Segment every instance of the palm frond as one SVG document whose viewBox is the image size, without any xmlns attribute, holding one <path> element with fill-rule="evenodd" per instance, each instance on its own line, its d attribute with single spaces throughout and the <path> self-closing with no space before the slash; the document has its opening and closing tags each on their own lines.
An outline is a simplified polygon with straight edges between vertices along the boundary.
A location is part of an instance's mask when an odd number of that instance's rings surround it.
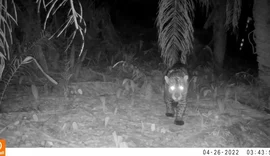
<svg viewBox="0 0 270 156">
<path fill-rule="evenodd" d="M 213 5 L 212 1 L 213 2 L 212 0 L 195 0 L 195 2 L 196 2 L 200 5 L 201 9 L 204 8 L 206 12 L 206 14 L 209 14 L 209 11 L 210 9 Z"/>
<path fill-rule="evenodd" d="M 0 45 L 1 51 L 0 53 L 2 53 L 0 56 L 3 59 L 8 58 L 6 59 L 10 59 L 10 54 L 9 49 L 10 49 L 9 45 L 13 43 L 12 32 L 12 25 L 13 23 L 17 24 L 17 14 L 15 5 L 14 0 L 11 1 L 11 4 L 14 10 L 13 11 L 13 17 L 8 11 L 8 1 L 6 0 L 2 1 L 2 0 L 0 2 L 0 40 Z M 5 56 L 5 58 L 3 57 L 1 56 Z"/>
<path fill-rule="evenodd" d="M 161 55 L 163 58 L 165 64 L 170 67 L 179 60 L 179 56 L 181 56 L 181 62 L 185 64 L 186 62 L 186 55 L 192 50 L 193 32 L 192 20 L 194 15 L 193 10 L 194 12 L 194 4 L 192 0 L 159 0 L 159 10 L 157 18 L 158 35 L 158 39 L 159 45 L 161 49 Z"/>
<path fill-rule="evenodd" d="M 46 29 L 47 21 L 49 17 L 55 15 L 56 12 L 60 10 L 60 8 L 67 4 L 71 5 L 67 13 L 67 17 L 68 17 L 66 21 L 51 37 L 51 38 L 55 36 L 59 37 L 63 32 L 67 31 L 67 28 L 72 25 L 76 28 L 75 29 L 71 35 L 69 36 L 69 40 L 70 40 L 65 50 L 66 51 L 68 50 L 74 39 L 78 31 L 83 41 L 80 52 L 79 56 L 81 56 L 82 53 L 84 48 L 84 36 L 86 33 L 86 23 L 83 17 L 83 12 L 81 3 L 78 0 L 78 3 L 80 11 L 78 13 L 75 7 L 74 1 L 62 0 L 62 2 L 61 2 L 58 0 L 52 0 L 46 3 L 45 0 L 36 0 L 36 2 L 38 5 L 38 12 L 40 11 L 40 7 L 43 3 L 43 6 L 45 10 L 48 8 L 47 15 L 44 24 L 44 30 Z"/>
<path fill-rule="evenodd" d="M 3 99 L 3 98 L 8 86 L 9 86 L 11 82 L 19 73 L 19 68 L 20 70 L 22 66 L 27 64 L 30 62 L 23 60 L 21 59 L 23 58 L 16 58 L 16 56 L 13 60 L 12 58 L 9 68 L 6 69 L 6 74 L 4 74 L 3 79 L 1 79 L 0 83 L 1 87 L 0 94 L 0 106 L 1 104 L 1 103 Z"/>
<path fill-rule="evenodd" d="M 238 27 L 238 22 L 240 17 L 242 4 L 241 2 L 243 1 L 240 0 L 229 0 L 228 2 L 227 0 L 226 9 L 226 19 L 225 26 L 227 29 L 227 30 L 232 27 L 233 31 L 235 32 L 235 31 Z"/>
</svg>

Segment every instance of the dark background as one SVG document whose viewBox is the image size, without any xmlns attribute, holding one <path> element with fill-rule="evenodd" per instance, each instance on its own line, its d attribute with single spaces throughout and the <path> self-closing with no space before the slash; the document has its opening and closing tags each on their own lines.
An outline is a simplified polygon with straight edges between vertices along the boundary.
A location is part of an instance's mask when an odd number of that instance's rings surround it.
<svg viewBox="0 0 270 156">
<path fill-rule="evenodd" d="M 115 27 L 120 30 L 121 26 L 126 25 L 131 25 L 130 28 L 132 29 L 133 26 L 136 26 L 147 29 L 152 29 L 153 31 L 151 38 L 157 40 L 157 30 L 155 20 L 157 16 L 158 8 L 158 0 L 104 0 L 100 1 L 100 5 L 106 4 L 110 9 L 110 13 L 112 21 Z M 237 31 L 238 34 L 233 34 L 232 30 L 228 30 L 227 43 L 227 50 L 224 64 L 225 63 L 232 59 L 239 60 L 236 62 L 241 62 L 248 67 L 257 68 L 256 55 L 257 54 L 253 54 L 251 45 L 248 41 L 247 37 L 248 33 L 254 29 L 253 25 L 253 21 L 251 21 L 247 30 L 245 32 L 246 22 L 248 17 L 252 17 L 253 0 L 247 0 L 242 2 L 242 10 Z M 194 29 L 202 29 L 207 17 L 205 10 L 200 7 L 197 3 L 195 6 L 195 10 Z M 239 50 L 242 38 L 245 38 L 244 44 L 241 51 Z M 207 42 L 209 41 L 199 40 L 202 42 Z M 204 36 L 200 36 L 200 38 L 204 38 Z M 251 41 L 253 41 L 251 34 Z M 253 42 L 253 43 L 255 47 L 255 43 Z M 135 31 L 131 30 L 129 31 Z"/>
</svg>

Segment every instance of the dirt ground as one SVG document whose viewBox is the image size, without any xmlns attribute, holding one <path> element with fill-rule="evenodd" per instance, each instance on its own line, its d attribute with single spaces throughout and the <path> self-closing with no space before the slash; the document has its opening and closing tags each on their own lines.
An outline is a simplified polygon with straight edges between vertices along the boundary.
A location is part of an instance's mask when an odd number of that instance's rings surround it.
<svg viewBox="0 0 270 156">
<path fill-rule="evenodd" d="M 40 91 L 39 98 L 35 99 L 31 92 L 31 87 L 27 86 L 15 90 L 10 86 L 2 103 L 0 118 L 0 138 L 6 139 L 7 147 L 270 147 L 270 115 L 248 107 L 243 105 L 235 100 L 226 101 L 225 107 L 223 113 L 220 113 L 219 103 L 225 101 L 215 100 L 208 97 L 197 99 L 193 96 L 189 96 L 188 101 L 188 105 L 184 119 L 185 123 L 182 127 L 173 124 L 174 119 L 165 116 L 165 105 L 163 101 L 162 91 L 153 91 L 154 86 L 142 89 L 128 90 L 127 87 L 123 87 L 123 81 L 88 81 L 69 84 L 69 92 L 73 92 L 67 98 L 63 94 L 61 87 L 52 90 L 52 92 L 46 95 Z M 39 90 L 43 90 L 40 86 Z"/>
</svg>

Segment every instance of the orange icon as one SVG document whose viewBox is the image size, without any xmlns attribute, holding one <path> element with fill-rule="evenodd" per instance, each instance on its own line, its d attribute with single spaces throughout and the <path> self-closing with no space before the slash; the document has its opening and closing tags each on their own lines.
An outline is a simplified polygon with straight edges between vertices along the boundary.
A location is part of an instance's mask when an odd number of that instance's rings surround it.
<svg viewBox="0 0 270 156">
<path fill-rule="evenodd" d="M 6 143 L 4 139 L 0 139 L 0 156 L 5 156 L 6 154 Z"/>
</svg>

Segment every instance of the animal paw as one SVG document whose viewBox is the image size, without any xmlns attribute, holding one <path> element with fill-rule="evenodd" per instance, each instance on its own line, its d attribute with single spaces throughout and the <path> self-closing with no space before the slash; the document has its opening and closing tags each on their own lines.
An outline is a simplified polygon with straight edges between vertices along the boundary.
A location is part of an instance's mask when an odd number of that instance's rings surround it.
<svg viewBox="0 0 270 156">
<path fill-rule="evenodd" d="M 175 120 L 174 123 L 175 125 L 179 125 L 180 126 L 184 125 L 184 121 L 182 120 Z"/>
<path fill-rule="evenodd" d="M 168 117 L 174 117 L 174 114 L 172 113 L 166 113 L 165 115 Z"/>
</svg>

